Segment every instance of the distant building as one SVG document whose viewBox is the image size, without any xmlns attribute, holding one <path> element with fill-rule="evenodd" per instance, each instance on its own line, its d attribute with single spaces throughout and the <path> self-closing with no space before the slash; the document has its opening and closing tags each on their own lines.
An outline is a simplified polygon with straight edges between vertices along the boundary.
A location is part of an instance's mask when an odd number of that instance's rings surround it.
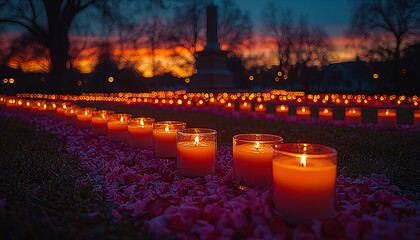
<svg viewBox="0 0 420 240">
<path fill-rule="evenodd" d="M 191 81 L 188 87 L 193 90 L 226 89 L 230 89 L 234 88 L 234 80 L 233 75 L 227 68 L 227 52 L 220 49 L 217 36 L 217 7 L 213 5 L 207 6 L 207 43 L 203 51 L 198 52 L 198 56 L 196 62 L 197 73 L 191 77 Z"/>
</svg>

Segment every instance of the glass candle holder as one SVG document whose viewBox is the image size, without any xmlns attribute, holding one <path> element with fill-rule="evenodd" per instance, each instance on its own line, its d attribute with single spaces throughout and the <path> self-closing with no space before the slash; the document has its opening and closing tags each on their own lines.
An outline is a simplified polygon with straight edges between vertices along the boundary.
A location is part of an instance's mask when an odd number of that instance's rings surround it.
<svg viewBox="0 0 420 240">
<path fill-rule="evenodd" d="M 35 103 L 31 105 L 31 108 L 32 112 L 37 113 L 39 113 L 39 109 L 41 109 L 43 105 L 46 102 L 42 100 L 38 100 L 34 102 Z"/>
<path fill-rule="evenodd" d="M 217 132 L 211 129 L 197 128 L 186 128 L 178 131 L 177 134 L 177 166 L 180 171 L 180 174 L 187 177 L 199 177 L 214 174 L 215 170 L 217 146 Z"/>
<path fill-rule="evenodd" d="M 92 115 L 91 124 L 93 134 L 97 135 L 98 136 L 107 136 L 108 134 L 108 129 L 107 125 L 108 119 L 110 116 L 114 114 L 114 111 L 106 110 L 96 110 L 98 111 L 93 111 Z"/>
<path fill-rule="evenodd" d="M 128 124 L 129 140 L 129 144 L 131 147 L 138 148 L 151 148 L 153 145 L 153 124 L 156 120 L 153 118 L 142 117 L 138 118 L 132 118 Z"/>
<path fill-rule="evenodd" d="M 309 107 L 305 106 L 300 106 L 296 108 L 296 112 L 297 120 L 300 121 L 308 121 L 310 118 L 311 111 Z"/>
<path fill-rule="evenodd" d="M 175 158 L 177 155 L 177 146 L 176 141 L 177 131 L 186 128 L 186 123 L 178 121 L 161 121 L 153 123 L 153 137 L 155 154 L 157 158 Z"/>
<path fill-rule="evenodd" d="M 378 126 L 382 128 L 393 129 L 391 128 L 396 128 L 396 121 L 397 113 L 396 109 L 378 109 L 377 115 L 378 121 Z"/>
<path fill-rule="evenodd" d="M 312 218 L 321 218 L 332 217 L 334 212 L 335 190 L 335 186 L 337 170 L 337 154 L 335 149 L 320 145 L 303 143 L 294 143 L 290 144 L 280 144 L 274 147 L 274 158 L 272 163 L 273 187 L 273 202 L 274 212 L 280 215 L 286 220 L 292 223 L 305 222 L 310 222 Z"/>
<path fill-rule="evenodd" d="M 326 123 L 332 123 L 333 121 L 333 112 L 332 108 L 319 108 L 319 114 L 318 118 L 321 122 Z"/>
<path fill-rule="evenodd" d="M 252 103 L 250 102 L 244 101 L 239 104 L 239 110 L 241 115 L 244 116 L 248 116 L 252 114 Z"/>
<path fill-rule="evenodd" d="M 116 142 L 122 142 L 127 140 L 128 136 L 128 123 L 131 118 L 131 114 L 114 114 L 110 116 L 109 115 L 107 124 L 108 132 L 108 137 L 111 141 Z"/>
<path fill-rule="evenodd" d="M 77 109 L 77 118 L 78 126 L 82 128 L 88 128 L 91 126 L 92 114 L 95 109 L 93 108 L 81 108 Z"/>
<path fill-rule="evenodd" d="M 49 102 L 47 105 L 47 115 L 51 116 L 55 116 L 56 114 L 57 103 L 53 102 Z"/>
<path fill-rule="evenodd" d="M 233 137 L 233 176 L 235 184 L 238 188 L 244 190 L 248 187 L 254 187 L 270 185 L 272 184 L 272 168 L 273 146 L 283 143 L 283 138 L 279 136 L 267 134 L 241 134 Z"/>
<path fill-rule="evenodd" d="M 23 109 L 26 110 L 30 110 L 31 108 L 32 101 L 30 100 L 25 100 L 23 104 Z"/>
<path fill-rule="evenodd" d="M 362 116 L 361 109 L 359 108 L 346 108 L 345 111 L 345 119 L 346 125 L 351 126 L 357 126 L 361 124 L 361 114 Z"/>
<path fill-rule="evenodd" d="M 231 102 L 227 102 L 229 103 L 226 103 L 225 107 L 225 111 L 228 113 L 233 113 L 235 110 L 235 104 Z"/>
<path fill-rule="evenodd" d="M 6 102 L 6 108 L 10 109 L 9 110 L 17 108 L 17 103 L 16 99 L 12 98 L 9 98 Z"/>
<path fill-rule="evenodd" d="M 255 112 L 257 116 L 262 117 L 264 117 L 266 114 L 266 105 L 264 104 L 257 104 L 254 109 Z"/>
<path fill-rule="evenodd" d="M 62 103 L 58 103 L 57 105 L 56 112 L 57 113 L 56 116 L 58 119 L 65 119 L 64 114 L 65 110 L 72 105 L 71 104 L 71 103 L 64 102 Z"/>
<path fill-rule="evenodd" d="M 78 107 L 74 105 L 67 107 L 64 112 L 64 116 L 65 120 L 68 124 L 77 124 L 77 109 Z"/>
<path fill-rule="evenodd" d="M 285 105 L 279 105 L 277 106 L 276 107 L 276 114 L 277 118 L 282 119 L 286 119 L 288 118 L 289 106 Z"/>
<path fill-rule="evenodd" d="M 419 129 L 420 127 L 420 109 L 416 110 L 414 112 L 414 121 L 413 123 L 414 127 Z"/>
</svg>

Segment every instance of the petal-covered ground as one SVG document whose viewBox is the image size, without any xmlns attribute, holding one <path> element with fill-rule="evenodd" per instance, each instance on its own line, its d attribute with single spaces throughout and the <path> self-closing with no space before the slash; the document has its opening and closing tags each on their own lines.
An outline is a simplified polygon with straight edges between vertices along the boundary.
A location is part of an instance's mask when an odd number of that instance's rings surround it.
<svg viewBox="0 0 420 240">
<path fill-rule="evenodd" d="M 113 216 L 119 220 L 127 217 L 142 218 L 151 232 L 162 237 L 176 236 L 178 238 L 271 238 L 280 239 L 284 238 L 305 239 L 319 238 L 374 239 L 420 239 L 420 221 L 419 208 L 413 195 L 402 194 L 398 187 L 390 184 L 389 180 L 383 175 L 373 174 L 369 176 L 361 176 L 355 179 L 342 176 L 337 177 L 336 198 L 336 209 L 334 217 L 320 221 L 315 220 L 312 225 L 301 224 L 295 227 L 288 226 L 281 218 L 273 213 L 271 207 L 271 187 L 244 191 L 239 190 L 234 187 L 232 179 L 232 147 L 224 146 L 218 148 L 218 158 L 215 175 L 191 179 L 180 176 L 174 161 L 165 161 L 155 158 L 152 149 L 143 150 L 130 148 L 127 143 L 113 143 L 106 137 L 98 137 L 93 135 L 90 129 L 80 129 L 76 126 L 66 125 L 64 121 L 49 117 L 18 112 L 0 111 L 1 115 L 31 122 L 40 129 L 61 137 L 66 141 L 65 150 L 77 157 L 81 165 L 90 172 L 88 179 L 80 179 L 81 183 L 94 181 L 96 190 L 114 204 Z M 1 199 L 0 206 L 7 203 L 7 199 Z"/>
</svg>

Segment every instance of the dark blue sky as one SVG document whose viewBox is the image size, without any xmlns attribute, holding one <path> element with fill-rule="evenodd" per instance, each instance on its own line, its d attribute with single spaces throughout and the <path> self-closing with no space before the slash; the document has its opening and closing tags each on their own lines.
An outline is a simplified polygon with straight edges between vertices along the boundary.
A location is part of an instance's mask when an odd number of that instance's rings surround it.
<svg viewBox="0 0 420 240">
<path fill-rule="evenodd" d="M 347 0 L 278 0 L 274 2 L 284 9 L 291 9 L 295 20 L 299 19 L 302 16 L 306 18 L 309 24 L 323 27 L 330 36 L 342 36 L 345 30 L 349 27 L 351 12 L 351 3 Z M 235 0 L 236 2 L 242 9 L 250 12 L 253 21 L 256 27 L 257 26 L 262 22 L 262 14 L 263 8 L 272 0 Z M 257 27 L 254 31 L 258 32 Z"/>
</svg>

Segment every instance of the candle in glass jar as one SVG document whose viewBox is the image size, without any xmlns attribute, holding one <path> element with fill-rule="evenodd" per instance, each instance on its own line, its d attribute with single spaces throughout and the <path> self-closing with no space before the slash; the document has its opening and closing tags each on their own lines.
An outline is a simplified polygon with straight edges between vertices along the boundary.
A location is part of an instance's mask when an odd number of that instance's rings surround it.
<svg viewBox="0 0 420 240">
<path fill-rule="evenodd" d="M 311 111 L 309 107 L 304 106 L 300 106 L 296 108 L 296 112 L 297 120 L 300 121 L 308 121 L 310 118 Z"/>
<path fill-rule="evenodd" d="M 235 110 L 235 104 L 231 102 L 228 102 L 225 106 L 225 111 L 228 113 L 233 113 Z"/>
<path fill-rule="evenodd" d="M 414 113 L 414 121 L 413 123 L 415 128 L 416 128 L 420 129 L 420 108 L 419 110 L 415 110 Z"/>
<path fill-rule="evenodd" d="M 257 104 L 254 109 L 255 112 L 257 116 L 261 117 L 265 117 L 266 113 L 266 105 L 264 104 Z"/>
<path fill-rule="evenodd" d="M 321 122 L 327 123 L 331 123 L 333 120 L 333 112 L 332 108 L 319 108 L 319 117 L 318 117 Z"/>
<path fill-rule="evenodd" d="M 93 134 L 97 135 L 98 136 L 102 135 L 103 136 L 107 136 L 108 134 L 108 129 L 107 125 L 108 119 L 110 116 L 114 114 L 114 111 L 106 110 L 100 110 L 96 111 L 93 111 L 92 115 L 91 124 Z"/>
<path fill-rule="evenodd" d="M 177 131 L 186 127 L 186 125 L 184 122 L 174 121 L 162 121 L 160 122 L 155 122 L 153 125 L 153 137 L 155 154 L 157 158 L 175 158 L 177 155 L 177 146 L 176 141 Z"/>
<path fill-rule="evenodd" d="M 275 212 L 282 216 L 286 220 L 294 223 L 303 222 L 310 222 L 312 218 L 321 218 L 332 217 L 334 212 L 336 172 L 337 163 L 336 160 L 336 151 L 331 148 L 319 145 L 311 144 L 300 143 L 296 144 L 280 144 L 274 147 L 274 158 L 272 162 L 273 186 L 273 204 Z"/>
<path fill-rule="evenodd" d="M 82 128 L 88 128 L 91 126 L 92 114 L 92 112 L 96 109 L 88 108 L 79 108 L 77 112 L 77 116 L 78 126 Z"/>
<path fill-rule="evenodd" d="M 187 177 L 199 177 L 214 174 L 215 170 L 216 159 L 217 131 L 210 129 L 194 128 L 192 129 L 182 129 L 177 132 L 177 165 L 180 171 L 180 174 Z"/>
<path fill-rule="evenodd" d="M 108 137 L 111 141 L 116 142 L 122 142 L 126 140 L 127 140 L 128 134 L 128 123 L 131 118 L 131 114 L 113 114 L 115 115 L 111 115 L 108 119 L 107 125 L 108 131 Z"/>
<path fill-rule="evenodd" d="M 233 176 L 235 184 L 238 188 L 243 189 L 250 187 L 264 186 L 272 184 L 272 171 L 273 145 L 282 144 L 283 140 L 280 136 L 265 134 L 240 134 L 233 137 Z"/>
<path fill-rule="evenodd" d="M 72 124 L 76 124 L 77 122 L 77 106 L 73 106 L 67 107 L 64 112 L 64 117 L 67 123 Z"/>
<path fill-rule="evenodd" d="M 284 119 L 288 118 L 289 106 L 285 105 L 280 105 L 276 106 L 276 114 L 277 118 Z"/>
<path fill-rule="evenodd" d="M 397 114 L 396 109 L 378 109 L 377 118 L 378 116 L 378 126 L 382 128 L 396 128 L 396 118 Z"/>
<path fill-rule="evenodd" d="M 356 126 L 361 124 L 361 114 L 362 116 L 361 109 L 359 108 L 346 108 L 345 111 L 345 121 L 348 126 Z"/>
<path fill-rule="evenodd" d="M 245 102 L 240 103 L 239 108 L 240 114 L 244 116 L 248 116 L 252 114 L 252 103 L 244 101 Z"/>
<path fill-rule="evenodd" d="M 56 111 L 57 115 L 55 116 L 59 119 L 63 119 L 65 118 L 64 115 L 65 110 L 70 106 L 72 105 L 69 103 L 61 103 L 57 105 Z"/>
<path fill-rule="evenodd" d="M 140 148 L 151 148 L 153 145 L 153 124 L 156 120 L 153 118 L 148 118 L 143 117 L 139 118 L 131 119 L 128 125 L 129 139 L 129 144 L 131 147 Z"/>
</svg>

